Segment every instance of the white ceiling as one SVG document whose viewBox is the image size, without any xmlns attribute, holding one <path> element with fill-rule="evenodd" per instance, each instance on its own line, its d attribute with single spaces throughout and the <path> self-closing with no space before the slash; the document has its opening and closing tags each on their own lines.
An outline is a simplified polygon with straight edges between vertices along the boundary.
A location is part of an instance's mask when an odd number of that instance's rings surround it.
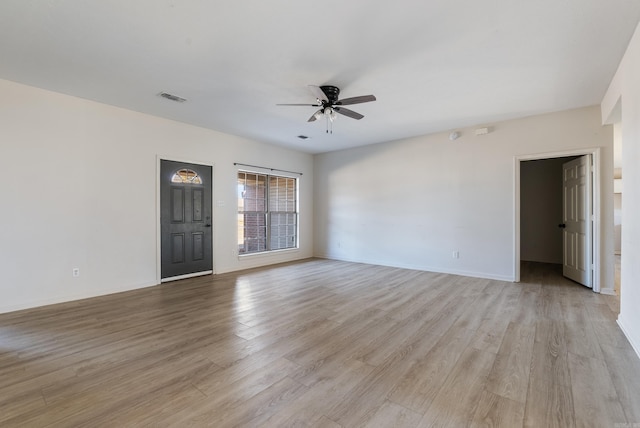
<svg viewBox="0 0 640 428">
<path fill-rule="evenodd" d="M 436 0 L 424 1 L 352 0 L 344 1 L 255 0 L 233 1 L 197 0 L 1 0 L 0 5 L 0 78 L 72 95 L 312 153 L 317 153 L 542 113 L 599 104 L 640 18 L 640 0 Z M 334 123 L 332 136 L 325 133 L 325 121 L 306 123 L 314 107 L 282 107 L 274 104 L 315 102 L 307 86 L 329 84 L 341 87 L 343 97 L 374 94 L 379 101 L 350 107 L 366 116 L 359 121 L 342 116 Z M 181 105 L 158 97 L 163 90 L 189 100 Z M 312 137 L 306 141 L 296 138 L 300 134 Z"/>
</svg>

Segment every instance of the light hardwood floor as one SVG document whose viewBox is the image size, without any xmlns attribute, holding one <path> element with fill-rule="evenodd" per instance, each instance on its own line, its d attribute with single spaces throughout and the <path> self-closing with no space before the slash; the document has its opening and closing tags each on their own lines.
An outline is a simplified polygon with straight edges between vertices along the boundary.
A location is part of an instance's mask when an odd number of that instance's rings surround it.
<svg viewBox="0 0 640 428">
<path fill-rule="evenodd" d="M 616 297 L 600 295 L 562 278 L 554 265 L 525 264 L 520 284 L 352 263 L 316 259 L 235 273 L 197 278 L 114 295 L 0 315 L 0 426 L 78 426 L 99 427 L 103 426 L 394 427 L 473 426 L 538 427 L 640 427 L 640 362 L 615 322 L 618 306 Z"/>
</svg>

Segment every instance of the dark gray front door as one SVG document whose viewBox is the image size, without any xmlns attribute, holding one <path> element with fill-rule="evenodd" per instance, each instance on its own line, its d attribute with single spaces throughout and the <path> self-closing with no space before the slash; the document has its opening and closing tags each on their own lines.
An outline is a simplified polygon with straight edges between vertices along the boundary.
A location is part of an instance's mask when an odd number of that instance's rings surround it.
<svg viewBox="0 0 640 428">
<path fill-rule="evenodd" d="M 188 274 L 212 270 L 212 234 L 211 230 L 212 194 L 212 168 L 208 166 L 165 160 L 161 160 L 160 176 L 161 234 L 161 275 L 162 279 Z"/>
</svg>

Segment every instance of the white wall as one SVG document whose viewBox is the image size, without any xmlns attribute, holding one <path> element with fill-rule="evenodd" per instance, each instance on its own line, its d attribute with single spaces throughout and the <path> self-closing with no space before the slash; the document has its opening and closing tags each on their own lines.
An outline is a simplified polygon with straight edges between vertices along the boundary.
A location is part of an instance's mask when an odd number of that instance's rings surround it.
<svg viewBox="0 0 640 428">
<path fill-rule="evenodd" d="M 0 172 L 3 183 L 0 223 L 3 229 L 0 245 L 0 312 L 93 296 L 157 284 L 156 241 L 156 199 L 157 155 L 214 165 L 214 201 L 225 201 L 223 208 L 214 203 L 214 268 L 217 273 L 312 256 L 312 216 L 313 160 L 312 156 L 184 124 L 72 97 L 0 80 Z M 240 259 L 232 252 L 237 248 L 236 225 L 236 168 L 233 162 L 239 162 L 303 172 L 300 182 L 300 250 L 267 256 L 253 256 Z M 73 267 L 80 267 L 81 277 L 72 278 Z"/>
<path fill-rule="evenodd" d="M 521 256 L 521 260 L 548 263 L 563 264 L 563 253 L 562 230 L 557 226 L 562 222 L 563 206 L 563 174 L 562 165 L 569 160 L 565 158 L 556 158 L 552 159 L 536 160 L 521 162 Z"/>
<path fill-rule="evenodd" d="M 450 141 L 447 133 L 424 136 L 393 142 L 319 155 L 315 156 L 315 216 L 314 229 L 315 255 L 324 257 L 508 280 L 515 279 L 514 264 L 514 172 L 515 157 L 529 154 L 548 153 L 600 147 L 602 156 L 601 195 L 603 207 L 601 214 L 602 235 L 601 284 L 603 288 L 613 288 L 613 190 L 612 129 L 601 125 L 600 110 L 598 106 L 491 124 L 492 133 L 476 137 L 472 129 L 463 129 L 461 139 Z M 459 251 L 459 259 L 452 258 L 452 251 Z"/>
<path fill-rule="evenodd" d="M 640 24 L 639 24 L 606 94 L 602 102 L 602 119 L 606 124 L 617 120 L 616 108 L 620 99 L 622 108 L 622 169 L 624 177 L 624 196 L 622 200 L 622 216 L 624 223 L 622 234 L 621 277 L 621 309 L 618 321 L 636 351 L 640 355 L 640 288 L 640 219 L 640 154 L 640 78 Z"/>
</svg>

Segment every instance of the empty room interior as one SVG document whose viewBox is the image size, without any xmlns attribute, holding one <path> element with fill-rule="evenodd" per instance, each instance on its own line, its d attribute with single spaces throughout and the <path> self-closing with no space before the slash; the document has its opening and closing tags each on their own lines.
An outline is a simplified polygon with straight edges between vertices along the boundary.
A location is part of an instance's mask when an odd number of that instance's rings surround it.
<svg viewBox="0 0 640 428">
<path fill-rule="evenodd" d="M 0 426 L 433 427 L 640 427 L 640 125 L 640 2 L 617 0 L 407 2 L 260 2 L 113 0 L 109 2 L 6 0 L 0 2 L 0 169 L 3 178 L 0 251 Z"/>
</svg>

